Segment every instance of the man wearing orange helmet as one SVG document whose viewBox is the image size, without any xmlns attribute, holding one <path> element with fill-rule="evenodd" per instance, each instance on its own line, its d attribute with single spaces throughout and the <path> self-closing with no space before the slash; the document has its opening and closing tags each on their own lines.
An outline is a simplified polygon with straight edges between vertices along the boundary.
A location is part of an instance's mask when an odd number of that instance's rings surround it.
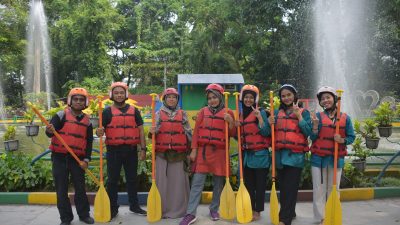
<svg viewBox="0 0 400 225">
<path fill-rule="evenodd" d="M 75 191 L 74 199 L 78 215 L 80 220 L 87 224 L 93 224 L 94 220 L 89 214 L 90 209 L 85 187 L 85 173 L 84 169 L 87 168 L 91 157 L 93 138 L 93 129 L 88 116 L 81 111 L 88 106 L 88 94 L 86 90 L 82 88 L 73 88 L 69 93 L 67 98 L 68 108 L 63 111 L 59 111 L 56 115 L 52 117 L 50 123 L 46 128 L 46 135 L 51 138 L 51 143 L 49 149 L 53 150 L 51 156 L 52 162 L 52 168 L 57 197 L 57 207 L 60 213 L 61 225 L 69 225 L 73 219 L 73 215 L 72 210 L 68 196 L 68 191 L 69 177 L 71 176 Z M 63 139 L 81 160 L 82 164 L 78 164 L 61 143 L 54 135 L 54 131 L 57 131 Z"/>
<path fill-rule="evenodd" d="M 108 176 L 107 183 L 107 191 L 110 199 L 111 215 L 113 219 L 118 213 L 118 184 L 122 167 L 124 167 L 125 175 L 127 186 L 128 199 L 131 212 L 140 215 L 147 215 L 146 211 L 140 208 L 137 195 L 137 177 L 138 155 L 139 150 L 140 159 L 144 161 L 146 152 L 146 145 L 143 126 L 143 120 L 138 109 L 126 103 L 128 96 L 128 86 L 122 82 L 116 82 L 111 85 L 109 95 L 114 104 L 110 107 L 106 107 L 103 111 L 103 119 L 102 123 L 103 127 L 96 130 L 96 134 L 99 136 L 106 134 L 106 138 L 105 142 L 107 147 L 107 172 Z"/>
</svg>

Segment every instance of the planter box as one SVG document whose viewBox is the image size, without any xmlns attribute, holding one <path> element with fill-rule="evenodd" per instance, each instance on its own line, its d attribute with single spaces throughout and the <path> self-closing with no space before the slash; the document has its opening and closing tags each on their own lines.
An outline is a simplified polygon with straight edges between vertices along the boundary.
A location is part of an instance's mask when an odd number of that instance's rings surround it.
<svg viewBox="0 0 400 225">
<path fill-rule="evenodd" d="M 380 138 L 366 138 L 368 137 L 365 138 L 366 146 L 367 148 L 372 149 L 376 149 L 378 146 Z"/>
<path fill-rule="evenodd" d="M 37 136 L 39 132 L 39 126 L 37 125 L 27 125 L 25 126 L 26 128 L 26 134 L 28 137 L 31 136 Z"/>
<path fill-rule="evenodd" d="M 390 137 L 392 134 L 392 126 L 389 126 L 385 127 L 378 127 L 380 137 Z"/>
<path fill-rule="evenodd" d="M 94 128 L 98 128 L 99 124 L 99 118 L 95 117 L 91 118 L 90 117 L 90 121 L 93 127 Z"/>
<path fill-rule="evenodd" d="M 6 151 L 14 151 L 18 150 L 19 146 L 19 141 L 17 140 L 10 140 L 8 141 L 4 141 L 4 146 Z"/>
</svg>

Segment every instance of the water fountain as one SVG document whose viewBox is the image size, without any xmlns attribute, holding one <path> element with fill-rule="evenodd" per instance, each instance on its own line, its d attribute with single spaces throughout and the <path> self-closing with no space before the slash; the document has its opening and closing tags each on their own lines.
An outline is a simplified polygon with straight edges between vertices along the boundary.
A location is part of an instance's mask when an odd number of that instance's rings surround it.
<svg viewBox="0 0 400 225">
<path fill-rule="evenodd" d="M 41 0 L 31 0 L 30 5 L 30 13 L 28 23 L 28 31 L 27 38 L 28 42 L 27 49 L 27 61 L 25 69 L 26 76 L 25 79 L 25 87 L 26 93 L 38 93 L 44 90 L 47 94 L 47 107 L 50 108 L 51 98 L 51 92 L 52 74 L 50 55 L 50 43 L 48 35 L 47 20 L 45 16 L 43 4 Z"/>
<path fill-rule="evenodd" d="M 368 10 L 373 10 L 373 6 L 369 5 L 364 0 L 354 0 L 350 1 L 340 0 L 316 0 L 314 4 L 314 22 L 315 63 L 317 76 L 316 77 L 315 84 L 319 87 L 327 85 L 339 89 L 344 89 L 343 103 L 344 111 L 353 116 L 357 116 L 358 112 L 355 102 L 356 91 L 367 87 L 365 76 L 367 63 L 369 30 L 367 28 L 367 20 Z"/>
<path fill-rule="evenodd" d="M 4 122 L 6 118 L 5 114 L 4 101 L 4 97 L 2 85 L 2 83 L 0 80 L 0 122 L 1 120 L 4 124 Z M 1 74 L 2 72 L 0 67 L 0 69 L 0 76 L 1 78 Z"/>
</svg>

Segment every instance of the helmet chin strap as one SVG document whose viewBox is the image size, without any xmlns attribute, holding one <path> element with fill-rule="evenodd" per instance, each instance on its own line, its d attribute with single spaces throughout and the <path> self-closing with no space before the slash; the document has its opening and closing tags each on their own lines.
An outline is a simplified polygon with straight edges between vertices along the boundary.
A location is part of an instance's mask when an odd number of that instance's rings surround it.
<svg viewBox="0 0 400 225">
<path fill-rule="evenodd" d="M 337 107 L 336 106 L 335 104 L 333 107 L 329 109 L 325 109 L 329 114 L 330 116 L 332 113 L 333 112 L 335 112 Z M 336 116 L 335 113 L 334 114 L 334 116 Z"/>
</svg>

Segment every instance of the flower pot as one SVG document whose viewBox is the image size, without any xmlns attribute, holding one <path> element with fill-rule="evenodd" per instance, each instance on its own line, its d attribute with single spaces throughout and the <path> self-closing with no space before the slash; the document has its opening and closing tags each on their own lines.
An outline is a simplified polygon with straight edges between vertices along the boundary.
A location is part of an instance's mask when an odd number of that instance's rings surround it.
<svg viewBox="0 0 400 225">
<path fill-rule="evenodd" d="M 392 126 L 378 126 L 379 133 L 380 137 L 390 137 L 392 134 Z"/>
<path fill-rule="evenodd" d="M 37 136 L 39 132 L 39 126 L 37 125 L 27 125 L 25 126 L 26 128 L 26 134 L 28 137 L 33 136 Z"/>
<path fill-rule="evenodd" d="M 92 123 L 93 128 L 97 128 L 99 125 L 99 118 L 95 117 L 91 117 L 90 119 L 91 125 Z"/>
<path fill-rule="evenodd" d="M 357 160 L 353 160 L 351 164 L 352 164 L 352 166 L 356 168 L 358 171 L 363 172 L 365 171 L 366 165 L 366 160 L 356 159 Z"/>
<path fill-rule="evenodd" d="M 378 146 L 380 138 L 372 138 L 366 137 L 365 139 L 366 143 L 366 147 L 370 149 L 376 149 Z"/>
<path fill-rule="evenodd" d="M 9 141 L 4 141 L 4 146 L 6 151 L 16 151 L 18 149 L 19 145 L 19 141 L 17 140 L 7 140 Z"/>
</svg>

